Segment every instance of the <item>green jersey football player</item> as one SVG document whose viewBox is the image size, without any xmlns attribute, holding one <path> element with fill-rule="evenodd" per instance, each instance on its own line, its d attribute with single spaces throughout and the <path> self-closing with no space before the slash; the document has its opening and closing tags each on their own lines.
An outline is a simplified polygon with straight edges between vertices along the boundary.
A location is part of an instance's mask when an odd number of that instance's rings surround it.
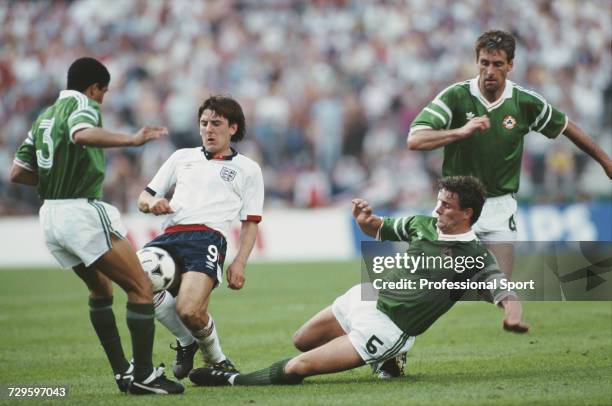
<svg viewBox="0 0 612 406">
<path fill-rule="evenodd" d="M 196 368 L 188 375 L 195 384 L 205 386 L 289 384 L 301 382 L 305 377 L 348 370 L 365 364 L 380 365 L 403 354 L 411 348 L 417 335 L 421 334 L 456 303 L 459 297 L 446 290 L 435 291 L 417 287 L 412 290 L 388 291 L 380 290 L 378 300 L 362 301 L 362 285 L 356 285 L 304 324 L 294 335 L 294 345 L 303 353 L 295 357 L 277 362 L 268 368 L 248 374 L 224 372 L 208 368 Z M 485 200 L 484 187 L 476 178 L 459 176 L 442 180 L 436 208 L 437 218 L 425 216 L 394 218 L 384 218 L 374 215 L 368 202 L 361 199 L 353 200 L 353 216 L 363 232 L 378 239 L 410 242 L 409 254 L 415 256 L 458 255 L 484 258 L 482 266 L 469 272 L 465 270 L 422 267 L 416 270 L 413 275 L 432 280 L 454 279 L 469 276 L 473 281 L 491 283 L 492 288 L 481 291 L 486 299 L 505 308 L 503 329 L 525 334 L 530 328 L 522 320 L 522 307 L 513 291 L 501 289 L 504 274 L 500 271 L 494 257 L 481 245 L 471 227 L 479 217 Z M 399 268 L 388 271 L 383 278 L 387 282 L 399 282 L 411 273 Z"/>
<path fill-rule="evenodd" d="M 184 388 L 179 383 L 166 379 L 161 368 L 154 368 L 152 364 L 152 352 L 154 336 L 154 313 L 151 284 L 141 267 L 133 249 L 125 237 L 127 231 L 121 221 L 119 211 L 113 206 L 101 201 L 105 164 L 103 147 L 138 146 L 167 134 L 167 129 L 158 127 L 143 127 L 134 136 L 109 132 L 103 129 L 100 108 L 110 82 L 110 74 L 103 64 L 92 58 L 80 58 L 73 62 L 68 71 L 67 90 L 61 91 L 57 100 L 40 114 L 16 154 L 10 174 L 11 182 L 38 186 L 38 193 L 43 202 L 40 212 L 40 220 L 48 248 L 63 268 L 71 268 L 85 283 L 89 291 L 90 319 L 110 362 L 119 390 L 136 394 L 159 394 L 182 393 Z M 112 281 L 116 282 L 127 294 L 128 299 L 126 317 L 132 340 L 133 362 L 128 362 L 123 351 L 112 308 Z"/>
<path fill-rule="evenodd" d="M 475 46 L 478 77 L 451 85 L 438 94 L 418 115 L 412 123 L 407 143 L 411 150 L 429 150 L 444 147 L 443 176 L 472 175 L 483 181 L 487 191 L 487 198 L 482 215 L 473 228 L 478 236 L 496 256 L 504 273 L 510 277 L 513 265 L 513 247 L 511 243 L 516 240 L 516 226 L 514 217 L 518 206 L 512 194 L 518 192 L 524 137 L 531 132 L 538 133 L 552 139 L 562 134 L 601 164 L 608 177 L 612 178 L 612 161 L 602 149 L 572 121 L 568 117 L 546 101 L 542 96 L 507 79 L 514 65 L 515 39 L 511 34 L 503 31 L 487 31 L 477 39 Z"/>
</svg>

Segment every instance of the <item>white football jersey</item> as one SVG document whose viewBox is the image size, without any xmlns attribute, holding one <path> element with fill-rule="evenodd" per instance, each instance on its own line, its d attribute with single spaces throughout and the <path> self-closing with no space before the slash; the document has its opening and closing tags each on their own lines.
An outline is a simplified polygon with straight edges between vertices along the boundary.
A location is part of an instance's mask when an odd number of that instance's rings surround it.
<svg viewBox="0 0 612 406">
<path fill-rule="evenodd" d="M 233 150 L 233 155 L 215 159 L 201 147 L 193 148 L 180 149 L 174 152 L 162 166 L 145 189 L 151 194 L 158 197 L 164 196 L 175 186 L 174 193 L 170 201 L 170 206 L 174 212 L 168 215 L 163 224 L 163 229 L 175 225 L 202 224 L 221 232 L 227 239 L 231 223 L 238 217 L 242 221 L 261 221 L 263 208 L 264 192 L 262 170 L 256 162 Z"/>
</svg>

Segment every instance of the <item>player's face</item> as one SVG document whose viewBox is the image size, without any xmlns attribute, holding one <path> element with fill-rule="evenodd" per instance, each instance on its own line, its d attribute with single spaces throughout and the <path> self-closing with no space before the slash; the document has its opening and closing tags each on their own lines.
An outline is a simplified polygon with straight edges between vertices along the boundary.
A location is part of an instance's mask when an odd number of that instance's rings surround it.
<svg viewBox="0 0 612 406">
<path fill-rule="evenodd" d="M 446 234 L 455 234 L 467 232 L 466 228 L 469 229 L 471 215 L 472 209 L 461 209 L 459 203 L 459 199 L 457 194 L 443 190 L 439 190 L 437 204 L 435 210 L 438 216 L 437 226 L 440 231 Z"/>
<path fill-rule="evenodd" d="M 237 124 L 230 125 L 226 118 L 216 114 L 216 112 L 207 109 L 203 111 L 199 123 L 201 136 L 203 141 L 203 145 L 208 152 L 212 154 L 218 154 L 227 155 L 231 153 L 230 145 L 231 137 L 237 132 Z"/>
<path fill-rule="evenodd" d="M 498 99 L 503 91 L 505 86 L 505 82 L 507 75 L 511 70 L 513 66 L 513 61 L 508 61 L 506 52 L 502 50 L 496 51 L 489 51 L 485 49 L 481 49 L 478 56 L 477 62 L 479 73 L 479 87 L 484 96 L 490 101 L 494 101 Z"/>
</svg>

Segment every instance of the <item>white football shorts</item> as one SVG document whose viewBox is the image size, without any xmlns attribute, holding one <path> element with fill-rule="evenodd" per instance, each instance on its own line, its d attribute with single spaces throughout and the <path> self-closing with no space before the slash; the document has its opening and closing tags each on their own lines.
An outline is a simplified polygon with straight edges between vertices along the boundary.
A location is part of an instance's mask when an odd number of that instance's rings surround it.
<svg viewBox="0 0 612 406">
<path fill-rule="evenodd" d="M 516 241 L 517 237 L 516 224 L 515 219 L 517 211 L 517 202 L 511 194 L 508 194 L 497 197 L 486 198 L 481 215 L 477 222 L 472 227 L 472 229 L 480 240 L 484 242 L 501 242 L 503 241 L 512 242 Z"/>
<path fill-rule="evenodd" d="M 363 360 L 369 364 L 383 361 L 408 351 L 414 343 L 415 337 L 405 333 L 386 315 L 376 308 L 376 301 L 361 301 L 361 285 L 358 284 L 336 299 L 332 305 L 332 312 L 347 335 L 353 346 Z"/>
<path fill-rule="evenodd" d="M 52 254 L 63 268 L 71 268 L 82 263 L 87 267 L 92 264 L 112 247 L 111 235 L 124 239 L 127 231 L 120 219 L 120 212 L 113 206 L 98 200 L 78 199 L 57 199 L 55 200 L 45 200 L 40 209 L 40 221 L 48 248 Z"/>
</svg>

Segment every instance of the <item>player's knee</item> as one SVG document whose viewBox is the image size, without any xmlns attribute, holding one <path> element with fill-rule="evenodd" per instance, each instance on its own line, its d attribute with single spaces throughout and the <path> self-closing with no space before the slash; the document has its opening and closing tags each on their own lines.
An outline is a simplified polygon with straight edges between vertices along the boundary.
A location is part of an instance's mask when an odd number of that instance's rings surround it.
<svg viewBox="0 0 612 406">
<path fill-rule="evenodd" d="M 294 333 L 293 338 L 293 343 L 296 348 L 297 349 L 302 352 L 307 351 L 311 348 L 307 345 L 307 339 L 306 335 L 302 329 L 300 329 Z"/>
<path fill-rule="evenodd" d="M 202 318 L 200 313 L 195 307 L 191 306 L 177 306 L 177 313 L 179 317 L 186 327 L 192 331 L 200 330 L 203 326 Z"/>
<path fill-rule="evenodd" d="M 286 375 L 291 375 L 303 377 L 307 376 L 312 374 L 312 367 L 313 367 L 312 363 L 303 357 L 299 356 L 290 360 L 285 366 L 284 370 Z"/>
<path fill-rule="evenodd" d="M 153 290 L 152 285 L 149 279 L 145 275 L 144 279 L 139 278 L 135 279 L 131 279 L 122 283 L 121 286 L 126 293 L 128 297 L 128 301 L 135 303 L 152 303 L 153 299 Z"/>
<path fill-rule="evenodd" d="M 109 280 L 105 280 L 99 279 L 96 283 L 88 285 L 90 292 L 90 298 L 95 299 L 100 299 L 111 298 L 113 295 L 112 286 L 112 282 Z"/>
</svg>

